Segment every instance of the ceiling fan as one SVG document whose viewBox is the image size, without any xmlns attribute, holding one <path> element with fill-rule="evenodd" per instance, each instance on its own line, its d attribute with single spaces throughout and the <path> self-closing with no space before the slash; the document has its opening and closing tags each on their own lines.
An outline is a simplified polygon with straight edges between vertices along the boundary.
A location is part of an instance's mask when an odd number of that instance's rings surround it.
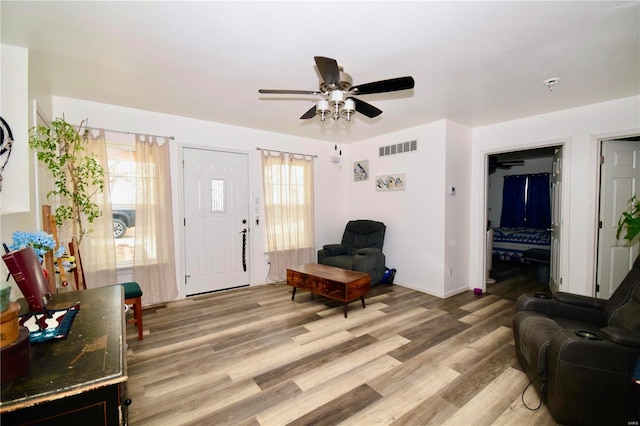
<svg viewBox="0 0 640 426">
<path fill-rule="evenodd" d="M 499 160 L 497 156 L 489 156 L 489 174 L 495 173 L 497 169 L 503 169 L 508 170 L 515 166 L 523 166 L 526 162 L 523 160 Z"/>
<path fill-rule="evenodd" d="M 415 83 L 413 78 L 409 76 L 378 81 L 352 86 L 353 81 L 350 75 L 344 72 L 343 67 L 339 66 L 336 60 L 327 57 L 315 56 L 315 61 L 323 81 L 319 84 L 319 90 L 310 91 L 302 90 L 258 89 L 259 93 L 268 94 L 320 95 L 322 99 L 299 118 L 304 119 L 310 119 L 319 114 L 322 122 L 329 116 L 336 120 L 342 117 L 349 122 L 356 111 L 370 118 L 380 115 L 383 111 L 368 103 L 355 97 L 356 96 L 412 89 Z M 329 110 L 329 106 L 333 107 L 333 111 Z"/>
</svg>

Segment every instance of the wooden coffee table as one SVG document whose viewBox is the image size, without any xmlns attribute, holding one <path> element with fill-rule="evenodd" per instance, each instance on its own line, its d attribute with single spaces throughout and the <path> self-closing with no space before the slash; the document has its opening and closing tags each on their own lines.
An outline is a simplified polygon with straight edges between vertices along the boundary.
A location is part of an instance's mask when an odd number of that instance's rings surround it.
<svg viewBox="0 0 640 426">
<path fill-rule="evenodd" d="M 347 317 L 347 306 L 349 302 L 354 301 L 360 298 L 363 308 L 365 308 L 364 296 L 370 289 L 370 275 L 365 273 L 319 264 L 306 264 L 287 269 L 287 284 L 293 287 L 292 301 L 298 288 L 310 291 L 313 294 L 321 295 L 331 299 L 340 301 L 344 303 L 344 316 Z"/>
</svg>

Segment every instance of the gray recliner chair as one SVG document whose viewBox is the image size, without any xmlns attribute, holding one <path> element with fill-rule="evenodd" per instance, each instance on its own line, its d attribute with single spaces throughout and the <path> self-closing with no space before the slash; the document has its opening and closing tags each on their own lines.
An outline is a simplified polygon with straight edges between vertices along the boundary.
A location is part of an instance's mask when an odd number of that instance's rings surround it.
<svg viewBox="0 0 640 426">
<path fill-rule="evenodd" d="M 519 296 L 513 322 L 516 355 L 521 365 L 545 403 L 555 421 L 561 424 L 638 424 L 640 411 L 640 255 L 635 261 L 631 270 L 608 301 L 600 299 L 560 292 L 554 293 L 552 297 L 544 294 Z"/>
<path fill-rule="evenodd" d="M 370 274 L 372 287 L 380 282 L 385 272 L 385 256 L 382 251 L 386 227 L 384 223 L 370 220 L 354 220 L 347 223 L 341 243 L 324 245 L 322 249 L 318 251 L 318 263 L 350 270 L 358 271 Z"/>
</svg>

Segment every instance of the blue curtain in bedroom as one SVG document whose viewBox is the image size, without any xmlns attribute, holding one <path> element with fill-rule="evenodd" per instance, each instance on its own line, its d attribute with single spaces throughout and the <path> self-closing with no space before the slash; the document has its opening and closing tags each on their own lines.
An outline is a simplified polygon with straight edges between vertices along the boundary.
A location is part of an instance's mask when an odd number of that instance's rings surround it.
<svg viewBox="0 0 640 426">
<path fill-rule="evenodd" d="M 528 228 L 547 229 L 551 227 L 551 201 L 549 181 L 549 173 L 536 174 L 528 175 L 527 196 L 525 218 L 525 223 Z"/>
<path fill-rule="evenodd" d="M 504 176 L 503 197 L 500 227 L 525 227 L 525 191 L 527 175 L 511 175 L 509 176 Z"/>
</svg>

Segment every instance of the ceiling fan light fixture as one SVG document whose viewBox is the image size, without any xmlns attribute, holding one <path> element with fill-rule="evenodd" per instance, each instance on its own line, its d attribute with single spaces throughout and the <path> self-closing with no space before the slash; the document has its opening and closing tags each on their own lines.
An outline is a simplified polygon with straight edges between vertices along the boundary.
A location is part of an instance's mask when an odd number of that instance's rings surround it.
<svg viewBox="0 0 640 426">
<path fill-rule="evenodd" d="M 345 117 L 346 121 L 349 122 L 351 121 L 351 118 L 355 112 L 355 101 L 351 98 L 347 98 L 344 103 L 344 106 L 341 111 L 341 115 Z"/>
<path fill-rule="evenodd" d="M 335 107 L 340 106 L 340 107 L 344 105 L 344 92 L 341 90 L 332 90 L 330 94 L 331 101 L 331 105 Z"/>
<path fill-rule="evenodd" d="M 342 118 L 349 122 L 356 112 L 368 118 L 378 117 L 383 111 L 374 106 L 354 96 L 393 92 L 403 90 L 413 89 L 415 84 L 413 77 L 408 76 L 382 80 L 354 86 L 352 76 L 344 72 L 343 67 L 339 66 L 335 59 L 319 56 L 313 56 L 321 78 L 320 91 L 271 89 L 258 89 L 259 94 L 321 95 L 321 99 L 299 118 L 305 120 L 319 116 L 323 123 L 327 117 L 332 117 L 336 121 Z"/>
<path fill-rule="evenodd" d="M 326 118 L 330 115 L 331 112 L 329 108 L 329 104 L 328 100 L 324 99 L 322 99 L 318 101 L 318 102 L 316 110 L 316 114 L 320 116 L 322 122 L 323 121 L 324 122 Z"/>
<path fill-rule="evenodd" d="M 344 103 L 344 92 L 341 90 L 333 90 L 330 94 L 330 105 L 334 108 L 333 117 L 336 120 L 340 118 L 340 110 Z"/>
</svg>

